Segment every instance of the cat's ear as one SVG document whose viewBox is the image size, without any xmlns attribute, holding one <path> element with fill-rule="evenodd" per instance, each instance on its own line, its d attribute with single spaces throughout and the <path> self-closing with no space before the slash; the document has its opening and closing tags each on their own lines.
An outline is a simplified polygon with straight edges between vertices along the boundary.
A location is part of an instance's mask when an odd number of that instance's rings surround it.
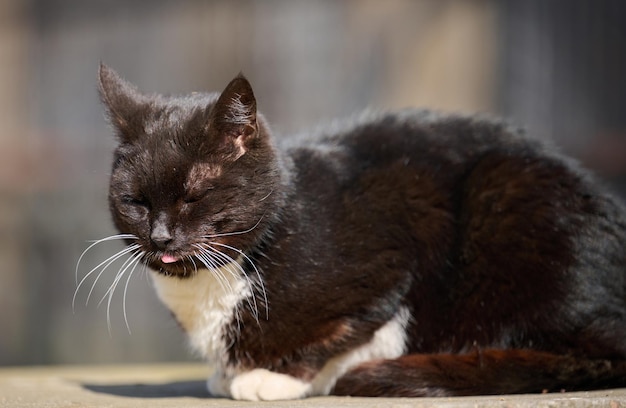
<svg viewBox="0 0 626 408">
<path fill-rule="evenodd" d="M 147 102 L 145 96 L 140 93 L 136 87 L 123 79 L 112 69 L 101 62 L 99 69 L 99 89 L 101 98 L 107 109 L 109 119 L 118 131 L 119 136 L 122 141 L 130 142 L 140 134 L 137 128 L 142 123 L 141 114 L 141 110 Z"/>
<path fill-rule="evenodd" d="M 226 143 L 232 144 L 235 148 L 235 158 L 242 156 L 246 152 L 251 141 L 258 136 L 259 129 L 257 119 L 256 100 L 251 86 L 247 79 L 240 73 L 226 87 L 218 99 L 212 110 L 210 122 L 210 126 L 221 135 Z"/>
</svg>

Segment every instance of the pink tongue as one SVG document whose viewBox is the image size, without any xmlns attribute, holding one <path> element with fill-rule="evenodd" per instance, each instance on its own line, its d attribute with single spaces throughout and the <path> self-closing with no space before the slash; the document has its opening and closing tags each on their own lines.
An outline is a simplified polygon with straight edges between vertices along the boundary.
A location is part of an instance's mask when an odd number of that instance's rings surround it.
<svg viewBox="0 0 626 408">
<path fill-rule="evenodd" d="M 161 261 L 166 264 L 177 262 L 179 259 L 176 257 L 171 255 L 165 254 L 161 257 Z"/>
</svg>

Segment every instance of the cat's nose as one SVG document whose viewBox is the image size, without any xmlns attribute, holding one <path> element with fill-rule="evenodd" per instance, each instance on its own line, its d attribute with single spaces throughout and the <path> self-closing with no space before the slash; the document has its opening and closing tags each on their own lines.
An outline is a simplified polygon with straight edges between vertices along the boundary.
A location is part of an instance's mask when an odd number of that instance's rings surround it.
<svg viewBox="0 0 626 408">
<path fill-rule="evenodd" d="M 171 237 L 157 236 L 159 237 L 152 236 L 151 239 L 153 243 L 157 246 L 157 248 L 161 250 L 165 250 L 170 242 L 172 241 Z"/>
<path fill-rule="evenodd" d="M 158 249 L 163 250 L 167 248 L 168 244 L 172 241 L 172 237 L 168 230 L 166 226 L 157 224 L 153 229 L 150 237 L 152 242 L 155 244 Z"/>
</svg>

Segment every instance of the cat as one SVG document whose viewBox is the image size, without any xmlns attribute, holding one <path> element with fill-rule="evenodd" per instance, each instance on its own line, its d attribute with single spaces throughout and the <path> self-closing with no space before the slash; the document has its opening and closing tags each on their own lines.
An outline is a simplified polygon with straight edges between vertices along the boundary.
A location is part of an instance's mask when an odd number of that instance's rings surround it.
<svg viewBox="0 0 626 408">
<path fill-rule="evenodd" d="M 127 244 L 125 270 L 140 263 L 149 266 L 157 294 L 187 334 L 192 347 L 215 369 L 207 384 L 211 395 L 246 400 L 295 399 L 318 395 L 420 397 L 567 391 L 626 386 L 626 220 L 624 208 L 590 173 L 552 147 L 497 119 L 409 109 L 385 113 L 367 113 L 297 137 L 274 140 L 267 122 L 259 112 L 250 82 L 240 73 L 219 93 L 195 93 L 185 96 L 146 95 L 102 63 L 99 72 L 99 91 L 119 143 L 114 154 L 108 201 L 114 222 Z"/>
</svg>

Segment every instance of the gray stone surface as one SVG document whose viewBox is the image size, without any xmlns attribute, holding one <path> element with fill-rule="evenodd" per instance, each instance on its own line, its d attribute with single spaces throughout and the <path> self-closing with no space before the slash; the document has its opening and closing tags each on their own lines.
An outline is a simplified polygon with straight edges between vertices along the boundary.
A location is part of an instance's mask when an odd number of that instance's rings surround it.
<svg viewBox="0 0 626 408">
<path fill-rule="evenodd" d="M 259 406 L 276 407 L 448 407 L 452 408 L 465 407 L 605 407 L 611 408 L 626 407 L 626 389 L 573 393 L 533 395 L 423 399 L 405 399 L 320 397 L 303 400 L 256 403 L 210 398 L 204 387 L 204 379 L 207 375 L 207 368 L 198 364 L 164 364 L 159 365 L 30 367 L 26 368 L 0 368 L 0 407 L 32 407 L 110 407 L 255 407 Z"/>
</svg>

